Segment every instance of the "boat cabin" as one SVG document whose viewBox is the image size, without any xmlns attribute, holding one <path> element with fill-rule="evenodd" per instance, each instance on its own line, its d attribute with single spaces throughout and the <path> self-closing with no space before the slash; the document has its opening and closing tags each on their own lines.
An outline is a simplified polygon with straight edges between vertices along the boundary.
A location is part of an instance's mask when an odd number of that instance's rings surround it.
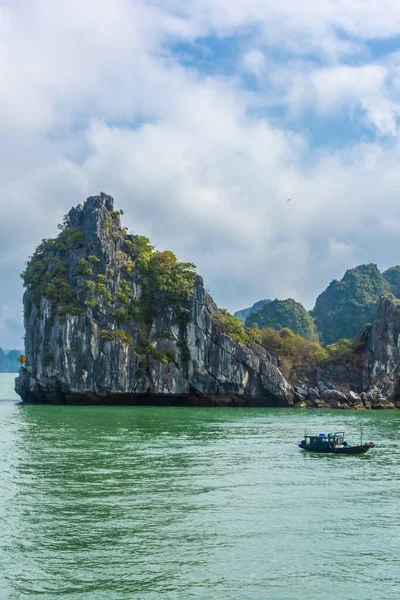
<svg viewBox="0 0 400 600">
<path fill-rule="evenodd" d="M 344 432 L 329 433 L 327 434 L 323 433 L 310 435 L 306 432 L 303 440 L 298 444 L 301 449 L 314 452 L 354 455 L 361 454 L 365 454 L 369 449 L 375 447 L 372 442 L 362 444 L 362 432 L 361 435 L 360 444 L 351 447 L 344 439 Z"/>
</svg>

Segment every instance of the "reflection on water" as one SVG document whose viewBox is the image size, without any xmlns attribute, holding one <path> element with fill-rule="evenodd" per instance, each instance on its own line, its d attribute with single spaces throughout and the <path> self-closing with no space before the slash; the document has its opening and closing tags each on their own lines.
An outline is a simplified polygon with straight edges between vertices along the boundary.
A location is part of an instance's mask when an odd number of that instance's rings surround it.
<svg viewBox="0 0 400 600">
<path fill-rule="evenodd" d="M 26 406 L 0 402 L 0 573 L 0 598 L 15 600 L 34 598 L 49 600 L 60 597 L 70 600 L 186 599 L 312 600 L 333 592 L 346 599 L 397 599 L 400 577 L 396 556 L 400 530 L 398 519 L 398 485 L 400 453 L 398 439 L 400 413 L 393 411 L 364 413 L 273 409 L 114 408 Z M 305 430 L 345 430 L 348 441 L 357 441 L 360 424 L 377 447 L 365 456 L 346 457 L 303 453 L 296 445 Z"/>
</svg>

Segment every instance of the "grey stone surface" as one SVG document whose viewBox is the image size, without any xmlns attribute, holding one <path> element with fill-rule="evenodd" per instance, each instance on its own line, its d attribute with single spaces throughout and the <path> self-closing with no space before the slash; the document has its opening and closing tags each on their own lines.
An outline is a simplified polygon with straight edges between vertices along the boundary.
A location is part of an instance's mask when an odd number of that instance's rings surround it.
<svg viewBox="0 0 400 600">
<path fill-rule="evenodd" d="M 400 398 L 399 384 L 400 364 L 400 302 L 394 298 L 384 297 L 379 302 L 376 318 L 372 325 L 368 341 L 367 358 L 366 367 L 364 371 L 364 389 L 371 391 L 370 399 L 376 401 L 380 397 L 384 397 L 395 403 L 399 404 Z"/>
<path fill-rule="evenodd" d="M 101 403 L 134 403 L 163 402 L 173 399 L 178 403 L 289 406 L 293 404 L 293 391 L 278 368 L 276 361 L 263 346 L 256 344 L 239 344 L 223 333 L 213 317 L 218 316 L 218 308 L 204 288 L 202 277 L 196 276 L 193 292 L 186 302 L 192 319 L 185 325 L 177 324 L 173 310 L 167 305 L 153 319 L 147 333 L 155 350 L 170 350 L 176 358 L 167 363 L 147 357 L 144 367 L 135 349 L 144 324 L 137 320 L 122 326 L 133 337 L 134 345 L 123 344 L 120 340 L 106 341 L 99 336 L 103 328 L 122 329 L 115 319 L 114 310 L 102 299 L 96 309 L 86 305 L 83 314 L 53 314 L 48 298 L 42 297 L 38 308 L 32 301 L 29 286 L 24 295 L 27 363 L 16 380 L 16 391 L 25 401 Z M 115 296 L 121 275 L 119 263 L 124 241 L 120 226 L 115 226 L 106 236 L 104 223 L 113 209 L 113 199 L 105 194 L 90 198 L 69 213 L 72 226 L 81 229 L 92 248 L 91 252 L 101 259 L 96 272 L 105 274 L 111 267 L 115 273 L 107 280 L 107 289 Z M 85 279 L 76 275 L 78 263 L 88 253 L 84 248 L 68 256 L 68 279 L 78 287 L 83 285 Z M 133 276 L 131 283 L 133 299 L 140 299 L 142 291 L 140 276 Z"/>
</svg>

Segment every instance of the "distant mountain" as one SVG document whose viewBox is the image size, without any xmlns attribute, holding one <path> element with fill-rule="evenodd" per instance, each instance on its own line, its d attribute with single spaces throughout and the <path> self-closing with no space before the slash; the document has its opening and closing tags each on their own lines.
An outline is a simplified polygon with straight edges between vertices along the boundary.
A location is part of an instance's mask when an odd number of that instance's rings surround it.
<svg viewBox="0 0 400 600">
<path fill-rule="evenodd" d="M 334 279 L 325 290 L 317 298 L 314 309 L 309 312 L 299 303 L 292 299 L 271 301 L 261 300 L 251 307 L 235 313 L 249 327 L 257 326 L 261 329 L 269 327 L 279 330 L 286 327 L 308 339 L 315 339 L 319 336 L 321 343 L 327 345 L 334 343 L 343 338 L 352 339 L 365 324 L 373 321 L 376 313 L 378 302 L 381 296 L 394 296 L 400 299 L 400 266 L 394 266 L 381 273 L 376 264 L 365 264 L 348 270 L 340 281 Z"/>
<path fill-rule="evenodd" d="M 237 317 L 244 323 L 249 315 L 254 313 L 268 303 L 272 301 L 268 299 L 264 299 L 257 302 L 251 307 L 236 311 L 234 314 L 235 317 Z"/>
<path fill-rule="evenodd" d="M 317 339 L 317 335 L 314 322 L 308 311 L 298 302 L 292 299 L 280 300 L 276 299 L 265 305 L 255 313 L 248 316 L 245 323 L 247 327 L 270 328 L 278 330 L 288 328 L 295 333 L 307 339 Z"/>
<path fill-rule="evenodd" d="M 333 280 L 324 292 L 319 295 L 314 308 L 311 314 L 314 318 L 322 343 L 326 345 L 333 343 L 342 338 L 352 339 L 363 326 L 373 320 L 376 313 L 378 300 L 382 296 L 391 294 L 400 297 L 400 267 L 392 267 L 382 274 L 374 263 L 356 267 L 347 271 L 341 281 Z"/>
<path fill-rule="evenodd" d="M 19 363 L 17 359 L 23 352 L 19 350 L 10 350 L 6 352 L 0 347 L 0 373 L 14 372 L 18 372 L 20 367 Z"/>
</svg>

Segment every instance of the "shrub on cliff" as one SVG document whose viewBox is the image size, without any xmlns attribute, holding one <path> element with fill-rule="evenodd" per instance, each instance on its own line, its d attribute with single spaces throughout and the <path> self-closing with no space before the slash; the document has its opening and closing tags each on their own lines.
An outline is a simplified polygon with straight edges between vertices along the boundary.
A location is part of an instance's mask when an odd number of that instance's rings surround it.
<svg viewBox="0 0 400 600">
<path fill-rule="evenodd" d="M 226 309 L 222 308 L 219 311 L 219 315 L 214 319 L 223 332 L 231 337 L 236 341 L 243 344 L 250 343 L 260 343 L 261 341 L 260 335 L 257 329 L 250 329 L 245 327 L 240 319 L 231 315 Z"/>
<path fill-rule="evenodd" d="M 187 296 L 193 288 L 195 275 L 195 264 L 178 261 L 174 253 L 170 251 L 159 252 L 152 249 L 148 242 L 147 238 L 140 238 L 134 252 L 140 252 L 136 261 L 136 269 L 139 274 L 142 288 L 141 302 L 143 315 L 146 320 L 150 320 L 164 305 L 170 306 L 175 313 L 178 322 L 186 322 L 190 315 L 186 305 Z"/>
<path fill-rule="evenodd" d="M 314 341 L 308 340 L 286 328 L 279 331 L 272 328 L 265 328 L 260 331 L 261 340 L 265 347 L 278 357 L 283 374 L 291 381 L 294 382 L 303 376 L 309 371 L 316 367 L 319 363 L 327 358 L 327 352 L 318 342 Z"/>
<path fill-rule="evenodd" d="M 336 343 L 329 345 L 325 348 L 326 355 L 327 356 L 320 361 L 321 364 L 326 364 L 344 362 L 353 359 L 355 355 L 363 353 L 365 348 L 366 343 L 358 340 L 341 339 Z"/>
<path fill-rule="evenodd" d="M 25 286 L 29 286 L 31 294 L 31 299 L 38 307 L 41 296 L 45 296 L 51 301 L 53 308 L 70 306 L 76 312 L 80 307 L 76 290 L 68 281 L 67 274 L 67 266 L 65 260 L 56 256 L 51 256 L 57 251 L 56 240 L 44 240 L 38 248 L 29 262 L 22 276 Z"/>
<path fill-rule="evenodd" d="M 87 259 L 81 259 L 78 266 L 78 274 L 83 275 L 92 275 L 94 271 L 90 268 L 89 263 Z"/>
<path fill-rule="evenodd" d="M 318 366 L 324 367 L 330 364 L 351 363 L 362 369 L 365 359 L 363 354 L 365 350 L 366 340 L 358 337 L 354 340 L 342 339 L 337 342 L 326 347 L 322 347 L 319 342 L 308 340 L 286 328 L 279 332 L 269 327 L 260 331 L 261 339 L 264 346 L 278 357 L 282 371 L 286 378 L 293 383 L 302 378 Z"/>
<path fill-rule="evenodd" d="M 123 330 L 118 330 L 104 329 L 100 331 L 100 337 L 102 340 L 109 341 L 117 340 L 123 343 L 123 344 L 133 346 L 133 339 L 132 335 Z"/>
</svg>

